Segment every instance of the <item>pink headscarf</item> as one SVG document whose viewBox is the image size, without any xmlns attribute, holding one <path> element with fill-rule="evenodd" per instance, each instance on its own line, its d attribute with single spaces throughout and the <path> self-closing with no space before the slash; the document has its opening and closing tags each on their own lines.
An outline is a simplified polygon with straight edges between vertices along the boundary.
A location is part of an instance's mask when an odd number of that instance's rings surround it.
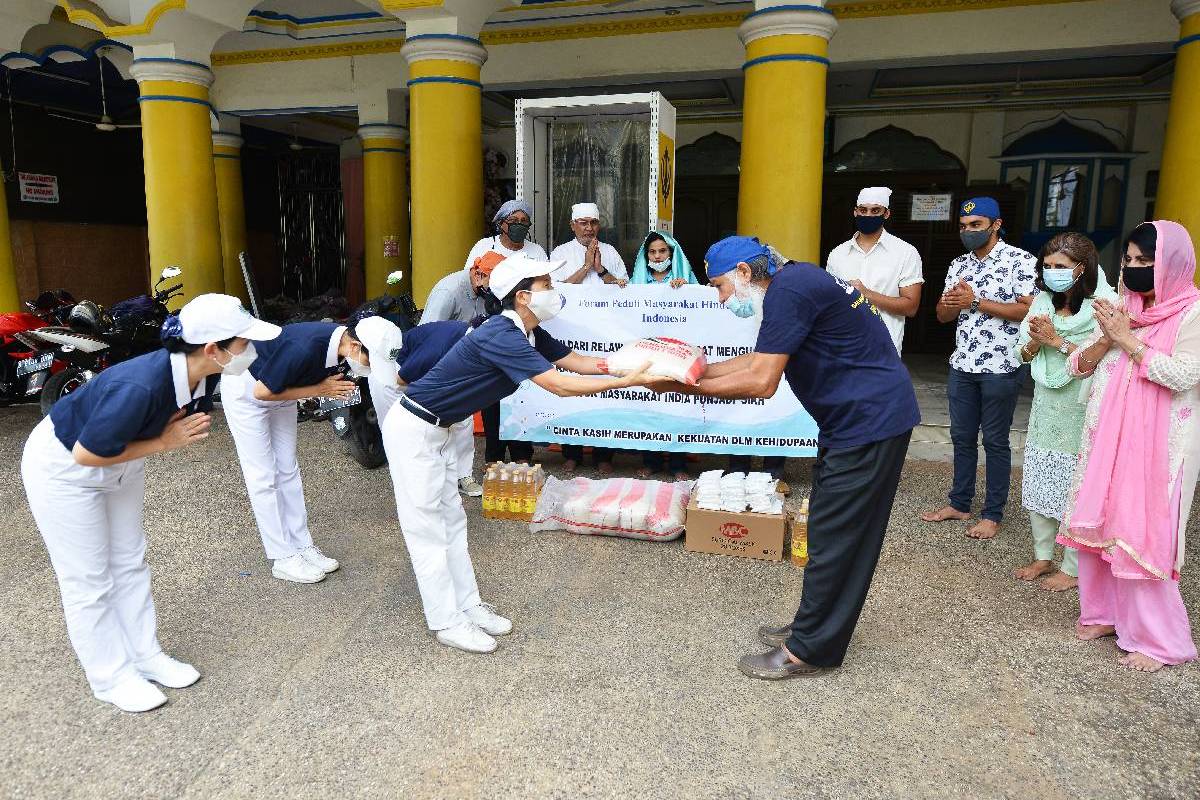
<svg viewBox="0 0 1200 800">
<path fill-rule="evenodd" d="M 1122 352 L 1101 402 L 1098 425 L 1074 511 L 1067 525 L 1070 542 L 1102 551 L 1115 576 L 1125 578 L 1176 578 L 1177 520 L 1166 491 L 1170 484 L 1168 444 L 1172 391 L 1147 379 L 1147 368 L 1155 353 L 1172 354 L 1184 315 L 1200 297 L 1195 284 L 1196 254 L 1186 228 L 1172 221 L 1155 221 L 1157 240 L 1154 268 L 1155 305 L 1147 309 L 1140 293 L 1124 292 L 1124 303 L 1134 329 L 1141 329 L 1141 341 L 1148 346 L 1141 365 L 1132 364 L 1128 355 Z"/>
</svg>

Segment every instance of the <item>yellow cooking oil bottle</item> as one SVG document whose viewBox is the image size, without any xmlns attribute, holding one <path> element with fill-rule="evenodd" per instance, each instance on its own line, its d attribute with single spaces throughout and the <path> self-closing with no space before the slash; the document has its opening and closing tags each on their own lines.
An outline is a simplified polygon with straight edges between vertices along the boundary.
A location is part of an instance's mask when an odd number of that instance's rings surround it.
<svg viewBox="0 0 1200 800">
<path fill-rule="evenodd" d="M 794 565 L 801 567 L 806 566 L 808 559 L 808 530 L 809 498 L 803 498 L 799 512 L 794 517 L 792 529 L 791 554 L 791 560 Z"/>
<path fill-rule="evenodd" d="M 483 485 L 482 512 L 485 518 L 495 518 L 496 513 L 497 471 L 498 464 L 494 463 L 487 466 Z"/>
</svg>

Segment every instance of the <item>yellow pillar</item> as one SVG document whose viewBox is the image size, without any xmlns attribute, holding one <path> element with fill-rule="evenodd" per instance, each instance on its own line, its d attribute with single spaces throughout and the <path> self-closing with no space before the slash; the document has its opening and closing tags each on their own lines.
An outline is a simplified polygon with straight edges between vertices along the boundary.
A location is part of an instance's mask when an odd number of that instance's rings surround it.
<svg viewBox="0 0 1200 800">
<path fill-rule="evenodd" d="M 409 228 L 407 151 L 404 145 L 405 133 L 403 127 L 387 124 L 365 124 L 359 127 L 363 156 L 363 195 L 366 298 L 374 298 L 390 290 L 385 281 L 390 272 L 400 270 L 405 274 L 398 291 L 411 291 L 413 286 L 409 260 Z"/>
<path fill-rule="evenodd" d="M 165 266 L 177 265 L 183 269 L 184 301 L 206 292 L 223 292 L 224 284 L 210 117 L 209 89 L 214 75 L 204 64 L 169 58 L 136 58 L 130 72 L 139 83 L 149 246 L 152 283 Z"/>
<path fill-rule="evenodd" d="M 224 293 L 240 297 L 248 305 L 249 299 L 238 256 L 246 249 L 246 230 L 241 157 L 242 137 L 236 134 L 213 132 L 212 137 L 214 166 L 220 234 Z"/>
<path fill-rule="evenodd" d="M 8 216 L 6 190 L 2 176 L 0 176 L 0 313 L 10 313 L 22 310 L 16 278 L 15 263 L 12 246 L 10 225 Z"/>
<path fill-rule="evenodd" d="M 792 259 L 820 263 L 820 216 L 823 163 L 828 42 L 838 25 L 832 14 L 825 9 L 811 5 L 760 9 L 748 15 L 738 30 L 746 49 L 743 119 L 737 226 L 741 235 L 756 235 Z"/>
<path fill-rule="evenodd" d="M 488 54 L 478 39 L 454 34 L 421 34 L 409 37 L 401 51 L 409 65 L 409 82 L 413 289 L 415 302 L 422 306 L 436 280 L 462 267 L 466 255 L 483 231 L 482 135 L 480 69 Z"/>
<path fill-rule="evenodd" d="M 1176 57 L 1159 183 L 1155 203 L 1155 217 L 1178 221 L 1187 228 L 1194 242 L 1200 245 L 1200 212 L 1195 201 L 1195 188 L 1200 182 L 1200 152 L 1196 149 L 1200 138 L 1200 0 L 1172 0 L 1172 10 L 1181 22 L 1181 37 L 1176 46 Z"/>
</svg>

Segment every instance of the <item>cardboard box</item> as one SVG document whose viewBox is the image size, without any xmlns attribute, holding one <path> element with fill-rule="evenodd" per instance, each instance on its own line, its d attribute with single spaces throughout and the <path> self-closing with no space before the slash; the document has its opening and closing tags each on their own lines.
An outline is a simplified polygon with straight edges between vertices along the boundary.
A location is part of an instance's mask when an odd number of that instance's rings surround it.
<svg viewBox="0 0 1200 800">
<path fill-rule="evenodd" d="M 774 515 L 749 512 L 736 513 L 698 509 L 694 496 L 686 511 L 685 523 L 686 527 L 685 547 L 687 551 L 745 557 L 769 561 L 780 561 L 784 559 L 788 518 L 786 514 Z"/>
</svg>

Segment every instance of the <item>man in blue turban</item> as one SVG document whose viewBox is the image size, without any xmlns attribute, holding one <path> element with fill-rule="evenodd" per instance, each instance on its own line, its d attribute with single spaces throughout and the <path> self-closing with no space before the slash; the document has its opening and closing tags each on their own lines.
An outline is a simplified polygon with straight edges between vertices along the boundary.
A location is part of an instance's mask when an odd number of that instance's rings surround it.
<svg viewBox="0 0 1200 800">
<path fill-rule="evenodd" d="M 736 236 L 717 241 L 706 253 L 706 272 L 723 305 L 738 316 L 762 319 L 755 352 L 710 365 L 696 387 L 665 381 L 652 388 L 733 399 L 773 397 L 782 378 L 819 425 L 818 458 L 814 467 L 809 514 L 809 561 L 805 571 L 801 603 L 792 624 L 759 629 L 759 637 L 771 650 L 742 658 L 738 668 L 751 678 L 778 679 L 814 673 L 841 665 L 873 577 L 911 435 L 920 418 L 913 387 L 879 312 L 857 289 L 812 264 L 788 261 L 755 238 Z"/>
</svg>

